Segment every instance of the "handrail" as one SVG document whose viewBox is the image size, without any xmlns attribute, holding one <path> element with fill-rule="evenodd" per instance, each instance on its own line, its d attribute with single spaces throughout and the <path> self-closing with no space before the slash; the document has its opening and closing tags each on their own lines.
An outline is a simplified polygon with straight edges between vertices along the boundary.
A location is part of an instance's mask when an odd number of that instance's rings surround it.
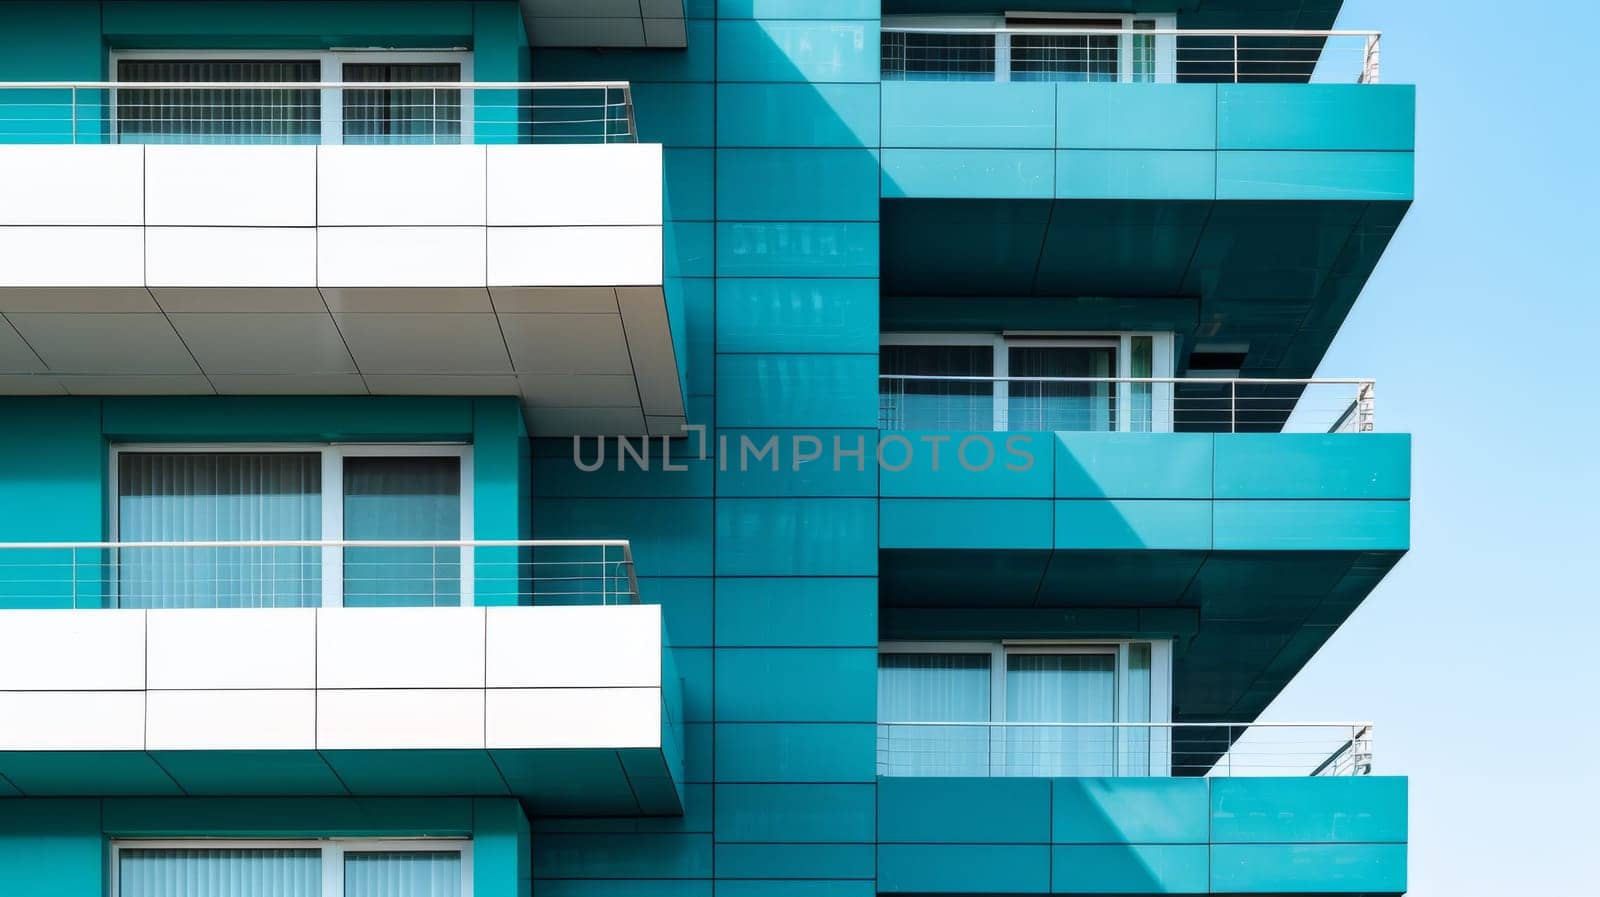
<svg viewBox="0 0 1600 897">
<path fill-rule="evenodd" d="M 927 429 L 1002 431 L 1096 429 L 1166 432 L 1183 429 L 1231 432 L 1309 431 L 1327 433 L 1367 433 L 1375 430 L 1375 381 L 1369 378 L 1285 378 L 1012 376 L 881 373 L 879 377 L 880 430 Z"/>
<path fill-rule="evenodd" d="M 280 540 L 41 541 L 0 543 L 0 594 L 22 607 L 337 606 L 352 596 L 383 602 L 424 596 L 469 605 L 474 595 L 487 593 L 538 603 L 541 597 L 569 603 L 639 601 L 639 582 L 629 540 L 615 539 L 496 540 L 450 539 L 432 540 L 292 539 Z M 361 551 L 433 552 L 429 555 L 360 555 Z"/>
</svg>

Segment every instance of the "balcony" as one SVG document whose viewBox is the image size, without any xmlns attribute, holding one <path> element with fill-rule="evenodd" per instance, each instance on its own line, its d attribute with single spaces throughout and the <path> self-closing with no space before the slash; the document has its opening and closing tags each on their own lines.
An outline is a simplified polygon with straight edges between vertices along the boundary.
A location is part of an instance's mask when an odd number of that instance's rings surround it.
<svg viewBox="0 0 1600 897">
<path fill-rule="evenodd" d="M 886 23 L 882 100 L 881 257 L 883 330 L 904 332 L 1102 330 L 1177 332 L 1184 346 L 1242 353 L 1246 377 L 1310 377 L 1405 215 L 1413 197 L 1414 87 L 1379 83 L 1378 34 L 1364 32 L 1011 29 L 954 31 Z"/>
<path fill-rule="evenodd" d="M 683 323 L 674 286 L 664 277 L 661 148 L 636 142 L 631 92 L 626 83 L 126 83 L 0 83 L 0 390 L 7 394 L 515 395 L 521 397 L 533 434 L 676 432 L 683 418 Z"/>
<path fill-rule="evenodd" d="M 0 714 L 9 722 L 0 735 L 0 790 L 27 797 L 204 795 L 387 796 L 432 794 L 518 797 L 537 814 L 670 815 L 682 812 L 682 715 L 680 687 L 657 607 L 640 604 L 627 543 L 480 542 L 105 543 L 0 545 L 0 598 L 10 610 L 0 611 Z"/>
</svg>

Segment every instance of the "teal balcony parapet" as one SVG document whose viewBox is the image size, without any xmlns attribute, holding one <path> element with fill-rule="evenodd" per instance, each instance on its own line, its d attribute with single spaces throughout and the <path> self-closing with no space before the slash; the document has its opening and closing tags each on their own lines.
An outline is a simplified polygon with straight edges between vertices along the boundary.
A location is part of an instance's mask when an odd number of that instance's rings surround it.
<svg viewBox="0 0 1600 897">
<path fill-rule="evenodd" d="M 1204 778 L 1034 778 L 1028 779 L 880 778 L 878 782 L 878 889 L 880 893 L 1285 894 L 1400 894 L 1407 888 L 1408 780 L 1401 777 L 1288 778 L 1275 777 Z"/>
</svg>

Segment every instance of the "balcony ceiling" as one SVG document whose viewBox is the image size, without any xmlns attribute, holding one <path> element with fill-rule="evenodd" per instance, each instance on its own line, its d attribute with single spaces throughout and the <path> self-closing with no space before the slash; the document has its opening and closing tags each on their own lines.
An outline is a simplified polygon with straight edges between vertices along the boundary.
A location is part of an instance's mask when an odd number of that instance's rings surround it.
<svg viewBox="0 0 1600 897">
<path fill-rule="evenodd" d="M 522 0 L 521 4 L 531 44 L 536 47 L 564 47 L 575 48 L 614 47 L 683 49 L 687 46 L 683 0 Z"/>
<path fill-rule="evenodd" d="M 885 551 L 880 554 L 882 639 L 1003 637 L 1022 630 L 1034 637 L 1126 637 L 1136 631 L 1155 637 L 1175 637 L 1174 721 L 1254 720 L 1402 557 L 1403 551 L 1044 551 Z"/>
<path fill-rule="evenodd" d="M 1411 204 L 1407 201 L 1023 200 L 917 200 L 883 202 L 883 329 L 906 331 L 993 329 L 1172 329 L 1180 335 L 1180 365 L 1196 343 L 1248 346 L 1244 376 L 1310 377 Z"/>
<path fill-rule="evenodd" d="M 1020 9 L 1043 12 L 1090 13 L 1170 13 L 1177 10 L 1179 28 L 1280 29 L 1304 29 L 1323 30 L 1333 28 L 1343 0 L 1175 0 L 1032 0 L 1026 4 L 1001 3 L 990 0 L 884 0 L 883 11 L 885 15 L 910 14 L 999 14 Z"/>
</svg>

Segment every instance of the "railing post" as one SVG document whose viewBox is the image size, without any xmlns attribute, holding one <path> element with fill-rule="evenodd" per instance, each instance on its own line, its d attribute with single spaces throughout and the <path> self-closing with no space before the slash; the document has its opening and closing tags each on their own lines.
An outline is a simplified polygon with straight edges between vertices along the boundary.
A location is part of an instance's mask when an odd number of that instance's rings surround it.
<svg viewBox="0 0 1600 897">
<path fill-rule="evenodd" d="M 1357 432 L 1373 432 L 1375 427 L 1374 413 L 1375 395 L 1375 381 L 1363 381 L 1358 388 L 1357 407 Z"/>
<path fill-rule="evenodd" d="M 601 106 L 602 124 L 602 144 L 609 144 L 609 87 L 602 87 L 602 102 Z"/>
<path fill-rule="evenodd" d="M 1235 32 L 1232 36 L 1233 54 L 1233 83 L 1240 83 L 1240 64 L 1239 41 L 1239 35 Z"/>
<path fill-rule="evenodd" d="M 71 130 L 70 143 L 77 144 L 78 121 L 77 87 L 74 86 L 69 89 L 69 97 L 71 122 L 70 126 Z"/>
<path fill-rule="evenodd" d="M 1237 433 L 1237 392 L 1238 380 L 1230 380 L 1229 386 L 1230 390 L 1230 433 Z"/>
<path fill-rule="evenodd" d="M 1366 50 L 1360 83 L 1367 84 L 1378 84 L 1380 80 L 1380 50 L 1381 34 L 1374 33 L 1368 35 L 1366 39 Z"/>
</svg>

